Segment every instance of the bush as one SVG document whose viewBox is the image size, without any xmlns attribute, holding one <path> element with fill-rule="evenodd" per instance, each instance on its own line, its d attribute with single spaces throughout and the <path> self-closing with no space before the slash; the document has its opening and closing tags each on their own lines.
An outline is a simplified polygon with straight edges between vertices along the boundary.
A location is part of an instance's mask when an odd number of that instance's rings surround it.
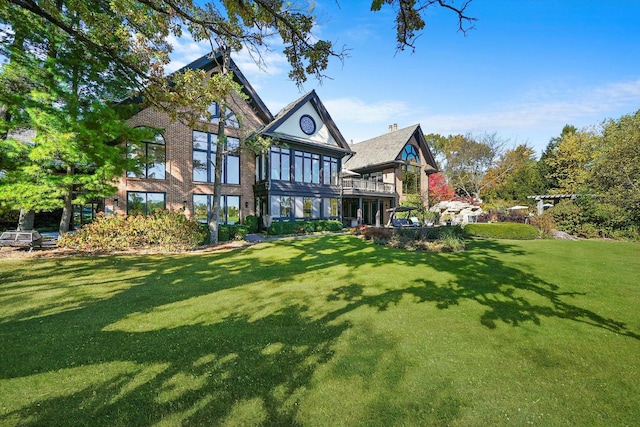
<svg viewBox="0 0 640 427">
<path fill-rule="evenodd" d="M 538 231 L 540 237 L 552 237 L 553 231 L 556 227 L 555 222 L 552 215 L 548 212 L 544 212 L 543 214 L 538 216 L 534 216 L 530 218 L 530 224 L 535 227 Z"/>
<path fill-rule="evenodd" d="M 97 215 L 96 220 L 71 234 L 62 235 L 58 242 L 58 246 L 84 251 L 110 251 L 156 247 L 169 251 L 181 250 L 198 247 L 207 236 L 200 223 L 193 219 L 186 218 L 182 212 L 161 211 L 150 215 L 145 216 L 123 215 L 116 215 L 106 216 L 102 213 Z"/>
<path fill-rule="evenodd" d="M 244 223 L 248 230 L 248 233 L 254 233 L 258 232 L 258 219 L 256 216 L 252 215 L 247 215 L 244 219 Z"/>
<path fill-rule="evenodd" d="M 547 211 L 552 215 L 559 230 L 563 231 L 570 234 L 575 235 L 578 230 L 580 225 L 583 221 L 580 207 L 572 200 L 563 200 Z"/>
<path fill-rule="evenodd" d="M 288 235 L 309 234 L 317 231 L 322 232 L 326 231 L 335 232 L 342 230 L 342 222 L 335 220 L 311 220 L 309 221 L 274 221 L 267 230 L 267 234 L 272 235 Z"/>
<path fill-rule="evenodd" d="M 424 228 L 396 228 L 364 227 L 360 230 L 360 234 L 366 239 L 378 244 L 396 248 L 401 248 L 409 250 L 425 250 L 433 252 L 455 252 L 464 250 L 466 247 L 464 240 L 464 234 L 462 228 L 458 226 L 452 227 Z"/>
<path fill-rule="evenodd" d="M 514 223 L 493 223 L 489 224 L 467 224 L 464 229 L 466 236 L 502 239 L 531 240 L 538 237 L 538 231 L 533 225 Z"/>
</svg>

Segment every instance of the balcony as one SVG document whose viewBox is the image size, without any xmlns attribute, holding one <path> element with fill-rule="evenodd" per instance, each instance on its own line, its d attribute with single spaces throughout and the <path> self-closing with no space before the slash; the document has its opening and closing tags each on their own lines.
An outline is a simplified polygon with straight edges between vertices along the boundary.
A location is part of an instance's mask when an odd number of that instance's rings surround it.
<svg viewBox="0 0 640 427">
<path fill-rule="evenodd" d="M 364 179 L 356 178 L 343 178 L 342 182 L 343 186 L 344 195 L 365 194 L 395 194 L 395 188 L 394 184 L 386 183 Z"/>
</svg>

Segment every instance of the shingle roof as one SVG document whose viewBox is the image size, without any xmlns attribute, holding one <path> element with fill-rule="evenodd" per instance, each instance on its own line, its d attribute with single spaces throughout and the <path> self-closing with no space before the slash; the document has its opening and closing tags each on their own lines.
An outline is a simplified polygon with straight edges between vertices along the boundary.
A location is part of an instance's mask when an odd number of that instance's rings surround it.
<svg viewBox="0 0 640 427">
<path fill-rule="evenodd" d="M 344 164 L 347 169 L 356 170 L 377 165 L 386 164 L 396 160 L 401 151 L 419 126 L 418 124 L 404 128 L 389 132 L 374 138 L 351 145 L 351 148 L 356 154 Z"/>
</svg>

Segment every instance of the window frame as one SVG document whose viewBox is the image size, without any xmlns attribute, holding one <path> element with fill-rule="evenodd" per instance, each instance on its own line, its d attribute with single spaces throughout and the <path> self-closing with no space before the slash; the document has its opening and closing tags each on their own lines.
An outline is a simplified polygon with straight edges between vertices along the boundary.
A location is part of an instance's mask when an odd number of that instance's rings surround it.
<svg viewBox="0 0 640 427">
<path fill-rule="evenodd" d="M 127 191 L 126 196 L 126 211 L 127 215 L 147 215 L 155 213 L 158 210 L 166 210 L 166 192 L 158 192 L 136 191 Z M 137 212 L 132 212 L 132 210 L 130 198 L 132 194 L 144 194 L 144 211 L 136 213 Z M 162 202 L 163 206 L 160 208 L 156 208 L 149 212 L 149 195 L 162 195 Z"/>
<path fill-rule="evenodd" d="M 126 155 L 128 159 L 134 160 L 140 157 L 144 159 L 141 173 L 129 170 L 126 173 L 127 178 L 149 179 L 164 180 L 166 179 L 166 165 L 167 161 L 166 150 L 166 141 L 163 134 L 161 132 L 157 132 L 153 141 L 146 139 L 140 141 L 142 152 L 132 157 L 132 148 L 138 146 L 127 143 Z M 149 172 L 158 166 L 154 161 L 150 167 L 149 157 L 149 146 L 156 147 L 162 147 L 163 160 L 161 163 L 162 166 L 161 173 L 157 173 L 162 177 L 155 177 L 156 171 Z"/>
</svg>

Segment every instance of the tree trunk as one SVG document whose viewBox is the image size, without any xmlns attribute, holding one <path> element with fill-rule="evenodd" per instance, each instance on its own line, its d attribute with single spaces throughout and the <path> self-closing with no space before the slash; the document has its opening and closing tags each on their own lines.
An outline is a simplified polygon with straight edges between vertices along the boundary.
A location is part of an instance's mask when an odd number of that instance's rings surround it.
<svg viewBox="0 0 640 427">
<path fill-rule="evenodd" d="M 219 104 L 219 116 L 218 131 L 216 146 L 213 189 L 212 212 L 211 218 L 209 222 L 209 238 L 210 244 L 215 245 L 219 243 L 218 234 L 221 205 L 222 169 L 223 155 L 227 145 L 225 133 L 226 111 L 226 101 Z M 221 73 L 226 74 L 228 71 L 228 61 L 230 53 L 230 48 L 226 46 L 222 46 L 221 50 L 222 54 L 222 62 Z"/>
<path fill-rule="evenodd" d="M 59 228 L 59 233 L 64 234 L 70 231 L 70 226 L 73 213 L 73 189 L 71 185 L 66 188 L 65 193 L 63 197 L 64 204 L 60 223 Z M 73 167 L 69 166 L 67 168 L 67 175 L 72 176 L 74 172 Z"/>
<path fill-rule="evenodd" d="M 21 231 L 30 230 L 34 230 L 35 215 L 35 211 L 29 210 L 21 209 L 17 226 L 17 230 Z"/>
</svg>

